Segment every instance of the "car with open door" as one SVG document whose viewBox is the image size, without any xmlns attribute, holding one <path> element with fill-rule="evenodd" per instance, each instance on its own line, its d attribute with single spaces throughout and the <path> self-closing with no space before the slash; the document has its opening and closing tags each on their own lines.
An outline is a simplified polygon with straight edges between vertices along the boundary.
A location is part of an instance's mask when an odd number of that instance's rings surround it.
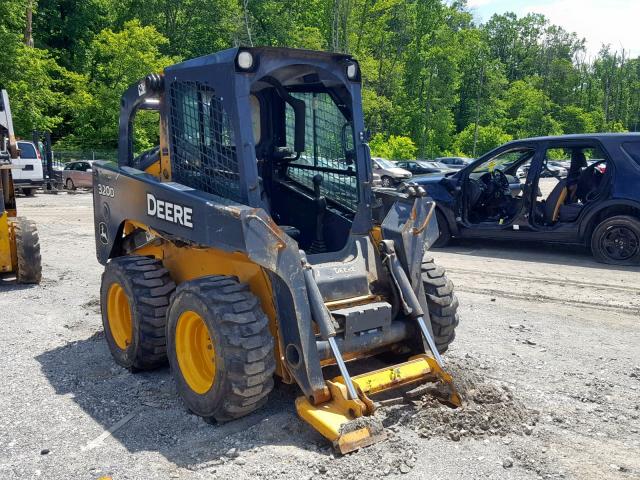
<svg viewBox="0 0 640 480">
<path fill-rule="evenodd" d="M 617 265 L 640 265 L 640 134 L 586 134 L 531 138 L 510 142 L 487 153 L 466 167 L 455 173 L 417 177 L 411 180 L 426 188 L 427 194 L 437 201 L 436 213 L 441 234 L 435 246 L 443 246 L 452 238 L 477 238 L 540 241 L 584 245 L 590 248 L 596 260 Z M 560 168 L 558 164 L 569 166 Z"/>
</svg>

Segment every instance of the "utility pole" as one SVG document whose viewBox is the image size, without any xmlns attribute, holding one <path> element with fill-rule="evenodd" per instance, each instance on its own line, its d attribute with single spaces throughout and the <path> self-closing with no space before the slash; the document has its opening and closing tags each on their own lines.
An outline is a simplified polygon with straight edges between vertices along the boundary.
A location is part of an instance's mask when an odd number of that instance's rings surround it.
<svg viewBox="0 0 640 480">
<path fill-rule="evenodd" d="M 32 18 L 33 4 L 33 0 L 28 0 L 26 8 L 26 24 L 24 34 L 24 44 L 29 47 L 33 47 L 34 46 L 32 30 Z"/>
<path fill-rule="evenodd" d="M 248 8 L 249 0 L 243 0 L 244 18 L 246 30 L 248 38 L 249 45 L 253 48 L 253 43 L 252 38 L 249 21 L 249 15 Z"/>
<path fill-rule="evenodd" d="M 473 150 L 472 154 L 473 158 L 476 158 L 476 153 L 478 137 L 478 131 L 480 111 L 480 107 L 484 78 L 484 62 L 481 67 L 480 73 L 479 86 L 477 94 L 476 105 L 476 114 L 474 130 Z"/>
</svg>

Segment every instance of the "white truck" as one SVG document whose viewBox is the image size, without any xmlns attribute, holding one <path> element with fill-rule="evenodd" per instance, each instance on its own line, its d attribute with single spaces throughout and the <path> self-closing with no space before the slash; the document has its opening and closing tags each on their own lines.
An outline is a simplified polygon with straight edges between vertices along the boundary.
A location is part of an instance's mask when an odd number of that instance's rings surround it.
<svg viewBox="0 0 640 480">
<path fill-rule="evenodd" d="M 33 196 L 37 188 L 42 188 L 44 182 L 43 167 L 40 153 L 35 144 L 29 141 L 18 140 L 19 157 L 12 160 L 12 174 L 15 190 L 23 193 L 28 196 Z"/>
</svg>

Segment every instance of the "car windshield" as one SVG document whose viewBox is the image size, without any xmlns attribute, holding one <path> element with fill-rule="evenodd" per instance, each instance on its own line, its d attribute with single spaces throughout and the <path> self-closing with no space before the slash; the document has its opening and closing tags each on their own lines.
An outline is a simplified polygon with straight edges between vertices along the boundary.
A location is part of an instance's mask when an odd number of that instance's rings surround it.
<svg viewBox="0 0 640 480">
<path fill-rule="evenodd" d="M 25 142 L 18 142 L 18 147 L 20 150 L 20 158 L 25 159 L 36 159 L 37 157 L 35 147 L 31 143 Z"/>
<path fill-rule="evenodd" d="M 397 166 L 395 163 L 385 159 L 380 158 L 376 158 L 375 161 L 383 168 L 387 169 L 392 168 L 396 168 Z"/>
<path fill-rule="evenodd" d="M 505 151 L 481 163 L 474 168 L 473 173 L 490 172 L 496 169 L 503 171 L 507 170 L 511 167 L 533 157 L 535 149 L 523 147 Z"/>
</svg>

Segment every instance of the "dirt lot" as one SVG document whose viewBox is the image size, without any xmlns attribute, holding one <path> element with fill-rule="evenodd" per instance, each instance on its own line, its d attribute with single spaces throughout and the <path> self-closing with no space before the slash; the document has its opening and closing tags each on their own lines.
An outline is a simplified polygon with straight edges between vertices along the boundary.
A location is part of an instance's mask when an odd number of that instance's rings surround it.
<svg viewBox="0 0 640 480">
<path fill-rule="evenodd" d="M 335 457 L 323 439 L 296 417 L 293 404 L 295 389 L 276 387 L 268 407 L 242 420 L 214 427 L 187 413 L 178 398 L 168 370 L 133 375 L 113 364 L 102 335 L 98 296 L 101 269 L 94 255 L 91 196 L 86 194 L 19 198 L 20 213 L 38 222 L 43 250 L 44 280 L 40 286 L 0 285 L 0 478 L 57 478 L 96 479 L 107 475 L 114 479 L 217 478 L 251 479 L 372 478 L 457 479 L 512 478 L 624 479 L 640 477 L 640 268 L 611 268 L 594 262 L 587 252 L 579 249 L 515 244 L 463 243 L 435 252 L 436 259 L 448 269 L 459 294 L 461 321 L 457 338 L 446 357 L 464 393 L 466 406 L 454 412 L 427 400 L 387 408 L 378 414 L 391 432 L 390 440 L 345 457 Z"/>
</svg>

